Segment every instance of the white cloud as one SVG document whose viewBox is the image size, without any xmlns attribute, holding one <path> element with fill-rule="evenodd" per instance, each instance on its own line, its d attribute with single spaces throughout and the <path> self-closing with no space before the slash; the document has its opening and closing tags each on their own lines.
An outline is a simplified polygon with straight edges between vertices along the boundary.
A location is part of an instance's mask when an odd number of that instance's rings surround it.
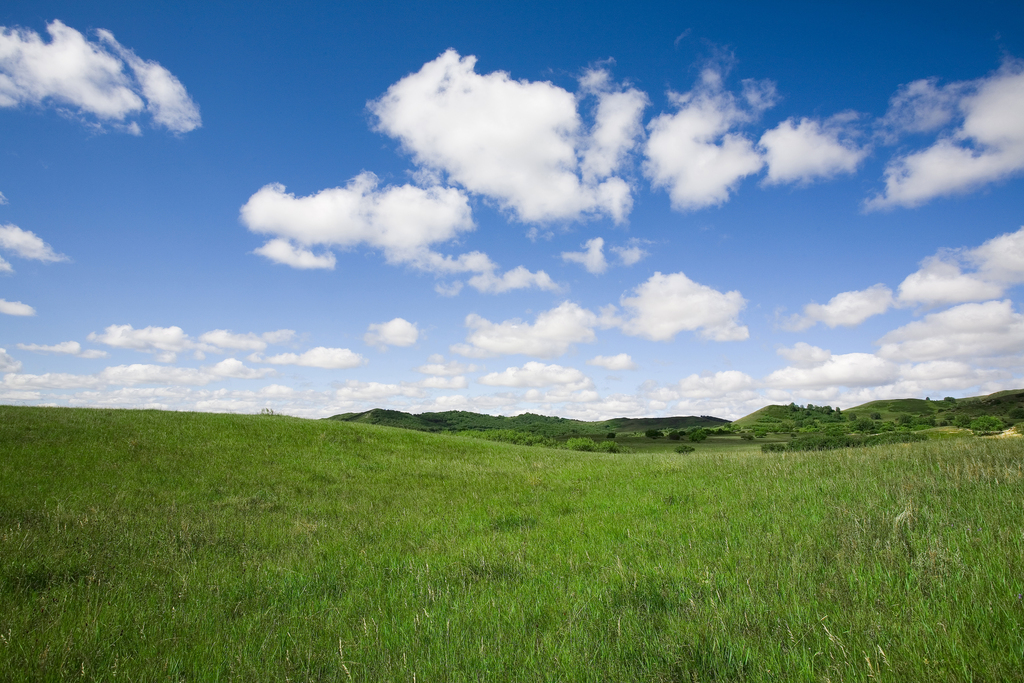
<svg viewBox="0 0 1024 683">
<path fill-rule="evenodd" d="M 507 291 L 534 287 L 543 290 L 556 292 L 561 291 L 561 287 L 550 278 L 544 271 L 532 272 L 522 266 L 518 266 L 499 276 L 492 270 L 486 270 L 468 278 L 468 283 L 482 293 L 502 293 Z"/>
<path fill-rule="evenodd" d="M 201 334 L 198 341 L 211 347 L 234 350 L 259 352 L 265 350 L 269 344 L 278 344 L 285 343 L 293 338 L 296 333 L 292 330 L 283 329 L 257 335 L 253 333 L 238 334 L 222 329 L 217 329 Z"/>
<path fill-rule="evenodd" d="M 34 308 L 19 301 L 14 302 L 10 302 L 0 298 L 0 313 L 15 316 L 33 316 L 37 313 Z"/>
<path fill-rule="evenodd" d="M 587 361 L 586 364 L 601 367 L 611 371 L 630 370 L 637 370 L 637 365 L 627 353 L 621 353 L 614 356 L 597 356 Z"/>
<path fill-rule="evenodd" d="M 379 401 L 398 396 L 414 398 L 425 396 L 424 392 L 418 387 L 406 384 L 390 384 L 374 382 L 364 382 L 353 380 L 347 380 L 342 387 L 336 390 L 335 395 L 338 400 L 358 402 Z"/>
<path fill-rule="evenodd" d="M 142 384 L 154 384 L 178 386 L 202 386 L 227 378 L 255 379 L 265 377 L 271 370 L 253 370 L 234 358 L 223 361 L 209 368 L 181 368 L 163 365 L 136 364 L 108 367 L 94 375 L 78 375 L 63 373 L 46 373 L 41 375 L 21 374 L 9 374 L 4 376 L 4 386 L 8 388 L 25 389 L 54 389 L 99 388 L 112 385 L 131 386 Z"/>
<path fill-rule="evenodd" d="M 868 149 L 857 145 L 851 138 L 849 125 L 856 115 L 843 114 L 830 118 L 823 122 L 805 117 L 795 124 L 795 118 L 789 118 L 762 135 L 758 146 L 763 149 L 768 168 L 765 184 L 799 183 L 806 184 L 818 179 L 827 179 L 842 173 L 853 173 L 868 153 Z"/>
<path fill-rule="evenodd" d="M 423 374 L 442 377 L 449 377 L 477 371 L 483 368 L 471 364 L 467 365 L 454 360 L 446 363 L 443 356 L 439 354 L 433 354 L 428 359 L 428 364 L 418 367 L 416 371 Z"/>
<path fill-rule="evenodd" d="M 293 365 L 329 369 L 346 369 L 364 365 L 367 361 L 363 356 L 346 348 L 336 348 L 316 347 L 301 354 L 289 353 L 278 354 L 265 359 L 251 358 L 255 362 L 282 365 Z"/>
<path fill-rule="evenodd" d="M 631 312 L 631 317 L 621 324 L 624 333 L 656 341 L 670 341 L 678 332 L 699 330 L 702 337 L 718 341 L 732 341 L 748 339 L 749 333 L 747 327 L 739 324 L 737 318 L 746 303 L 738 291 L 723 293 L 692 281 L 681 272 L 667 275 L 657 272 L 645 282 L 634 289 L 632 297 L 622 296 L 621 304 Z"/>
<path fill-rule="evenodd" d="M 0 258 L 0 273 L 8 274 L 12 274 L 14 272 L 13 268 L 10 263 L 5 260 L 1 255 Z"/>
<path fill-rule="evenodd" d="M 935 143 L 926 149 L 893 158 L 886 167 L 884 192 L 864 202 L 867 209 L 889 208 L 894 206 L 915 207 L 939 196 L 968 192 L 986 184 L 997 181 L 1024 170 L 1024 117 L 1019 115 L 1024 108 L 1024 61 L 1009 59 L 991 76 L 939 90 L 930 82 L 910 84 L 918 97 L 911 97 L 908 90 L 898 93 L 894 105 L 897 109 L 891 118 L 909 128 L 928 129 L 942 125 L 955 117 L 963 119 L 960 126 L 941 135 Z"/>
<path fill-rule="evenodd" d="M 697 399 L 716 398 L 749 391 L 757 387 L 757 383 L 751 376 L 739 371 L 731 370 L 702 375 L 693 374 L 681 379 L 677 385 L 680 398 Z"/>
<path fill-rule="evenodd" d="M 364 337 L 364 341 L 368 344 L 382 349 L 389 345 L 404 347 L 415 344 L 419 336 L 419 331 L 416 324 L 399 317 L 395 317 L 390 322 L 370 324 L 368 330 Z"/>
<path fill-rule="evenodd" d="M 142 95 L 147 101 L 146 109 L 151 113 L 155 122 L 176 133 L 186 133 L 201 126 L 201 119 L 197 105 L 190 98 L 185 88 L 175 76 L 155 61 L 142 60 L 131 50 L 123 47 L 115 39 L 112 33 L 102 29 L 97 32 L 101 40 L 120 56 L 132 70 Z"/>
<path fill-rule="evenodd" d="M 468 382 L 465 377 L 461 376 L 445 377 L 435 376 L 413 383 L 413 386 L 426 389 L 438 389 L 442 390 L 463 389 L 468 387 Z"/>
<path fill-rule="evenodd" d="M 877 284 L 865 290 L 843 292 L 835 296 L 825 305 L 814 303 L 806 304 L 801 315 L 795 315 L 784 325 L 788 329 L 798 331 L 807 329 L 820 321 L 832 329 L 838 326 L 852 327 L 860 324 L 869 317 L 885 313 L 894 303 L 891 289 L 881 284 Z"/>
<path fill-rule="evenodd" d="M 835 355 L 813 347 L 808 346 L 795 350 L 781 350 L 780 355 L 796 357 L 800 360 L 797 364 L 774 371 L 764 379 L 764 383 L 771 387 L 790 390 L 799 389 L 822 389 L 840 387 L 871 387 L 890 383 L 899 377 L 899 369 L 896 364 L 872 354 L 862 353 L 854 353 Z"/>
<path fill-rule="evenodd" d="M 1014 312 L 1010 300 L 967 303 L 925 317 L 889 332 L 880 339 L 878 355 L 891 360 L 915 362 L 958 359 L 973 361 L 978 359 L 1017 354 L 1024 352 L 1024 316 Z"/>
<path fill-rule="evenodd" d="M 620 88 L 613 83 L 609 72 L 604 69 L 589 69 L 580 80 L 582 92 L 596 96 L 598 100 L 594 126 L 584 145 L 581 166 L 582 175 L 585 183 L 590 184 L 612 175 L 625 164 L 627 155 L 632 150 L 643 133 L 641 118 L 643 111 L 649 104 L 648 95 L 633 88 Z"/>
<path fill-rule="evenodd" d="M 480 384 L 492 386 L 521 387 L 537 387 L 560 386 L 573 391 L 593 388 L 593 382 L 579 370 L 554 364 L 547 365 L 539 362 L 532 361 L 526 363 L 521 367 L 509 367 L 503 372 L 495 372 L 485 375 L 477 380 Z"/>
<path fill-rule="evenodd" d="M 194 344 L 179 326 L 163 327 L 151 326 L 136 330 L 129 324 L 124 325 L 109 325 L 102 334 L 90 333 L 88 339 L 108 346 L 158 354 L 158 359 L 162 362 L 173 362 L 177 353 L 194 347 Z"/>
<path fill-rule="evenodd" d="M 591 72 L 582 79 L 583 93 L 597 95 L 598 101 L 595 126 L 589 135 L 584 129 L 575 95 L 548 82 L 516 81 L 503 71 L 482 75 L 475 72 L 476 57 L 462 57 L 452 49 L 392 85 L 382 97 L 368 105 L 377 120 L 377 129 L 399 140 L 420 166 L 443 173 L 469 191 L 489 197 L 526 222 L 573 220 L 603 213 L 621 222 L 632 207 L 629 185 L 614 174 L 640 132 L 639 120 L 648 98 L 641 92 L 614 86 L 603 72 Z"/>
<path fill-rule="evenodd" d="M 286 239 L 276 238 L 267 241 L 263 246 L 256 249 L 252 253 L 263 256 L 271 261 L 302 270 L 307 269 L 320 269 L 333 270 L 336 264 L 336 258 L 334 254 L 328 251 L 320 254 L 315 254 L 311 250 L 297 246 Z"/>
<path fill-rule="evenodd" d="M 51 247 L 40 238 L 30 231 L 26 231 L 13 224 L 0 225 L 0 248 L 8 250 L 22 258 L 47 262 L 56 262 L 69 260 L 67 256 L 55 253 Z"/>
<path fill-rule="evenodd" d="M 582 247 L 586 250 L 582 252 L 562 252 L 561 256 L 564 261 L 578 263 L 584 266 L 589 273 L 596 274 L 604 273 L 607 269 L 608 265 L 603 252 L 604 239 L 600 237 L 596 237 L 587 241 Z"/>
<path fill-rule="evenodd" d="M 785 358 L 794 366 L 798 368 L 811 368 L 819 366 L 827 362 L 832 356 L 831 351 L 802 342 L 799 342 L 792 347 L 778 349 L 777 353 Z"/>
<path fill-rule="evenodd" d="M 964 274 L 958 264 L 950 259 L 956 256 L 947 252 L 927 259 L 922 264 L 922 268 L 908 276 L 898 287 L 898 300 L 903 304 L 941 305 L 993 299 L 1001 296 L 1004 288 L 996 283 L 988 282 L 974 275 Z"/>
<path fill-rule="evenodd" d="M 501 355 L 521 354 L 544 358 L 550 358 L 562 355 L 575 343 L 589 343 L 595 340 L 594 328 L 602 323 L 600 318 L 590 311 L 568 301 L 555 308 L 539 314 L 533 325 L 516 319 L 493 323 L 476 314 L 469 314 L 464 322 L 471 331 L 467 338 L 468 344 L 458 344 L 451 347 L 453 352 L 470 357 L 487 357 Z"/>
<path fill-rule="evenodd" d="M 732 131 L 740 125 L 751 121 L 764 109 L 774 104 L 774 86 L 768 82 L 756 83 L 750 80 L 744 83 L 745 107 L 734 94 L 723 90 L 723 70 L 709 66 L 702 73 L 700 82 L 688 93 L 669 92 L 669 99 L 677 110 L 673 113 L 661 113 L 648 124 L 649 135 L 644 151 L 646 158 L 644 172 L 654 186 L 667 188 L 673 208 L 680 211 L 693 210 L 723 204 L 742 179 L 759 171 L 765 163 L 750 138 Z"/>
<path fill-rule="evenodd" d="M 155 62 L 142 60 L 120 45 L 109 31 L 98 31 L 101 42 L 90 42 L 78 31 L 55 20 L 46 26 L 51 40 L 46 44 L 36 32 L 27 29 L 3 28 L 0 32 L 0 107 L 14 107 L 22 105 L 52 106 L 81 115 L 91 115 L 104 122 L 117 122 L 124 131 L 138 133 L 138 123 L 124 123 L 128 117 L 149 110 L 155 123 L 176 132 L 187 132 L 201 125 L 198 109 L 181 84 L 170 72 Z M 126 73 L 125 65 L 132 71 L 134 79 Z"/>
<path fill-rule="evenodd" d="M 55 345 L 17 344 L 19 349 L 40 353 L 49 354 L 47 353 L 70 355 L 87 359 L 91 359 L 107 357 L 108 353 L 104 351 L 93 349 L 83 350 L 79 342 L 73 341 L 68 341 L 59 343 Z"/>
<path fill-rule="evenodd" d="M 431 250 L 432 245 L 449 241 L 474 228 L 467 196 L 457 189 L 437 186 L 422 188 L 409 185 L 378 188 L 379 181 L 373 173 L 363 172 L 343 187 L 330 188 L 309 196 L 297 197 L 279 184 L 270 184 L 257 191 L 240 209 L 241 221 L 253 232 L 275 236 L 254 252 L 273 261 L 301 269 L 334 269 L 336 258 L 329 248 L 352 248 L 362 245 L 382 250 L 387 261 L 392 264 L 402 264 L 439 275 L 474 273 L 468 283 L 483 292 L 492 293 L 530 287 L 557 291 L 557 286 L 544 271 L 533 273 L 520 266 L 497 276 L 498 266 L 485 254 L 475 251 L 454 258 Z M 457 293 L 462 283 L 441 286 L 448 295 Z M 325 250 L 317 255 L 310 248 L 315 246 Z"/>
<path fill-rule="evenodd" d="M 379 181 L 373 173 L 363 172 L 343 187 L 330 188 L 309 196 L 297 197 L 280 184 L 265 185 L 240 208 L 241 221 L 253 232 L 273 235 L 286 244 L 296 243 L 304 248 L 314 245 L 350 248 L 363 244 L 383 250 L 387 259 L 394 263 L 414 262 L 429 245 L 454 239 L 460 232 L 474 229 L 466 195 L 453 188 L 432 187 L 425 189 L 409 185 L 378 188 Z M 263 253 L 270 259 L 274 255 Z"/>
<path fill-rule="evenodd" d="M 889 144 L 895 143 L 902 133 L 924 133 L 939 129 L 951 122 L 956 114 L 959 100 L 962 96 L 967 83 L 955 83 L 937 88 L 938 78 L 918 80 L 901 86 L 890 99 L 888 110 L 884 118 L 879 121 L 882 128 L 882 135 Z"/>
<path fill-rule="evenodd" d="M 6 205 L 9 203 L 7 199 L 4 194 L 0 191 L 0 205 Z"/>
<path fill-rule="evenodd" d="M 617 246 L 611 247 L 611 250 L 617 254 L 622 264 L 626 266 L 633 266 L 645 257 L 650 254 L 640 246 L 640 240 L 636 238 L 632 238 L 626 247 Z"/>
<path fill-rule="evenodd" d="M 219 377 L 245 379 L 256 379 L 261 378 L 273 372 L 273 370 L 267 369 L 256 369 L 247 367 L 240 361 L 234 358 L 229 358 L 219 362 L 210 368 L 209 372 Z"/>
<path fill-rule="evenodd" d="M 1007 287 L 1024 282 L 1024 227 L 1015 232 L 1002 234 L 973 249 L 946 249 L 924 260 L 920 269 L 906 278 L 899 287 L 899 302 L 904 305 L 921 304 L 928 306 L 990 300 L 1002 296 Z M 974 272 L 963 273 L 963 267 L 971 267 Z"/>
<path fill-rule="evenodd" d="M 22 367 L 22 363 L 16 360 L 6 352 L 6 349 L 0 348 L 0 372 L 18 373 Z"/>
</svg>

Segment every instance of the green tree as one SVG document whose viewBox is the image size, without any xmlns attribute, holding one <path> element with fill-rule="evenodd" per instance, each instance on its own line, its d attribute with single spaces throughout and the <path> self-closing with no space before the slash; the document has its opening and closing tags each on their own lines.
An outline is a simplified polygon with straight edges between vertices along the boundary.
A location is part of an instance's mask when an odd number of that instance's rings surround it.
<svg viewBox="0 0 1024 683">
<path fill-rule="evenodd" d="M 697 428 L 689 433 L 689 440 L 695 443 L 704 441 L 707 437 L 707 431 L 702 428 Z"/>
<path fill-rule="evenodd" d="M 662 431 L 655 429 L 648 429 L 645 433 L 645 437 L 652 439 L 657 439 L 662 437 Z"/>
</svg>

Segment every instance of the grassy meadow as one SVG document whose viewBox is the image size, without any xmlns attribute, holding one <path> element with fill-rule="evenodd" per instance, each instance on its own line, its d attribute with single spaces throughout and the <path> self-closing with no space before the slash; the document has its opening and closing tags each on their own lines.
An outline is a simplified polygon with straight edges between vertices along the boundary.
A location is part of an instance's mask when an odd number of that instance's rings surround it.
<svg viewBox="0 0 1024 683">
<path fill-rule="evenodd" d="M 527 447 L 363 424 L 282 417 L 0 406 L 0 680 L 255 681 L 1003 681 L 1024 679 L 1024 439 L 967 438 L 825 452 L 760 454 L 759 441 L 685 454 L 653 450 L 616 455 Z"/>
</svg>

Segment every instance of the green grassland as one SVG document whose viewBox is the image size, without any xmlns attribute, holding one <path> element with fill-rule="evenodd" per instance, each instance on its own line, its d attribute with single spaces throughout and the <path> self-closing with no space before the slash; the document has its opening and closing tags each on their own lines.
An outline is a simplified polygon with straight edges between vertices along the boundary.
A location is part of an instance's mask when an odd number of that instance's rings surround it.
<svg viewBox="0 0 1024 683">
<path fill-rule="evenodd" d="M 761 454 L 754 441 L 719 447 L 705 441 L 690 455 L 655 451 L 614 454 L 519 446 L 363 424 L 282 417 L 0 406 L 0 680 L 259 681 L 657 681 L 1022 680 L 1024 658 L 1024 439 L 972 438 L 815 453 Z"/>
</svg>

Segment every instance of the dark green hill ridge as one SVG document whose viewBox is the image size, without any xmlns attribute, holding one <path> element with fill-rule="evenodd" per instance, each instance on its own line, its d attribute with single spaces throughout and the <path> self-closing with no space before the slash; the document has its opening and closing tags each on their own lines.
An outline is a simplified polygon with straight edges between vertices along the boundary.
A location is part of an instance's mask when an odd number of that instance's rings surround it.
<svg viewBox="0 0 1024 683">
<path fill-rule="evenodd" d="M 819 419 L 824 415 L 827 421 L 851 421 L 861 418 L 885 421 L 906 421 L 910 418 L 929 418 L 952 425 L 964 426 L 973 419 L 984 416 L 997 416 L 1009 425 L 1024 419 L 1024 389 L 1013 389 L 980 396 L 960 398 L 947 397 L 939 400 L 909 398 L 878 400 L 842 410 L 824 406 L 769 405 L 734 421 L 734 425 L 741 428 L 752 428 L 786 421 L 790 422 L 812 414 Z"/>
<path fill-rule="evenodd" d="M 326 418 L 337 421 L 373 424 L 432 432 L 474 430 L 508 429 L 548 436 L 581 435 L 602 435 L 608 432 L 629 432 L 633 431 L 689 429 L 695 427 L 713 428 L 728 424 L 728 420 L 710 416 L 686 416 L 655 418 L 617 418 L 596 422 L 591 422 L 527 413 L 511 417 L 487 415 L 466 411 L 450 411 L 431 413 L 412 414 L 394 410 L 374 409 L 360 413 L 345 413 Z"/>
</svg>

